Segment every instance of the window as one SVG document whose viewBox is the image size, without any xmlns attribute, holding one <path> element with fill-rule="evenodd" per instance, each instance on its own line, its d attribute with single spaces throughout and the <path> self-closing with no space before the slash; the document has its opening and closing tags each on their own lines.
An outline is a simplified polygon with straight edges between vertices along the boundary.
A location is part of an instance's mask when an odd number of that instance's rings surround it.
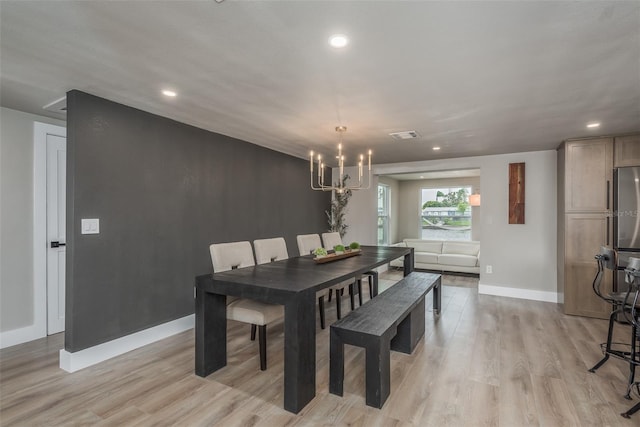
<svg viewBox="0 0 640 427">
<path fill-rule="evenodd" d="M 378 187 L 378 237 L 377 239 L 378 245 L 389 245 L 389 220 L 390 222 L 389 213 L 390 209 L 389 207 L 390 191 L 389 186 L 381 184 Z"/>
<path fill-rule="evenodd" d="M 435 188 L 423 188 L 421 191 L 421 239 L 446 240 L 471 240 L 471 208 L 469 204 L 468 198 L 471 193 L 471 186 L 463 187 Z"/>
</svg>

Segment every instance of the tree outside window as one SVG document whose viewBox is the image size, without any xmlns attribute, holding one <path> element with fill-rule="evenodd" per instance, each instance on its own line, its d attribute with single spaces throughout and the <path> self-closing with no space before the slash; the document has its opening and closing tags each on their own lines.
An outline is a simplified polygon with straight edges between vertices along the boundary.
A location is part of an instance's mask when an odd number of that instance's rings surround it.
<svg viewBox="0 0 640 427">
<path fill-rule="evenodd" d="M 421 192 L 422 196 L 421 225 L 421 238 L 425 239 L 444 240 L 471 240 L 471 209 L 468 199 L 472 187 L 468 187 L 439 188 L 431 189 L 423 188 Z"/>
</svg>

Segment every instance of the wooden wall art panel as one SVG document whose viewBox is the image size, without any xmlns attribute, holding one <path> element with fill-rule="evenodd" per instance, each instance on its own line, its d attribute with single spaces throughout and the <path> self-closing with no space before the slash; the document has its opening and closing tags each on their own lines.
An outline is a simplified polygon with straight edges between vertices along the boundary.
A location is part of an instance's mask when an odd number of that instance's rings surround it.
<svg viewBox="0 0 640 427">
<path fill-rule="evenodd" d="M 509 163 L 509 224 L 525 224 L 525 163 Z"/>
</svg>

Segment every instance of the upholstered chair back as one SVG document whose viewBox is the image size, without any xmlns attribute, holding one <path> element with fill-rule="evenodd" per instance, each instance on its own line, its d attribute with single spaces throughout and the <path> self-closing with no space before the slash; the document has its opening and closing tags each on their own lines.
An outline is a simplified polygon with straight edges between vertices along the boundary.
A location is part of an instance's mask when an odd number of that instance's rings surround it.
<svg viewBox="0 0 640 427">
<path fill-rule="evenodd" d="M 308 234 L 306 235 L 298 235 L 297 240 L 299 251 L 301 256 L 308 255 L 313 251 L 318 248 L 322 247 L 322 243 L 318 234 Z"/>
<path fill-rule="evenodd" d="M 326 233 L 322 233 L 322 239 L 324 246 L 324 248 L 328 250 L 332 250 L 335 246 L 344 244 L 343 243 L 339 232 L 330 232 Z"/>
<path fill-rule="evenodd" d="M 241 268 L 255 265 L 255 262 L 251 245 L 249 241 L 242 241 L 240 242 L 222 243 L 210 245 L 210 251 L 213 268 L 215 273 L 226 271 L 237 268 Z"/>
<path fill-rule="evenodd" d="M 288 258 L 288 254 L 285 240 L 281 237 L 276 238 L 254 240 L 254 246 L 257 264 L 262 264 L 275 261 L 286 259 Z"/>
</svg>

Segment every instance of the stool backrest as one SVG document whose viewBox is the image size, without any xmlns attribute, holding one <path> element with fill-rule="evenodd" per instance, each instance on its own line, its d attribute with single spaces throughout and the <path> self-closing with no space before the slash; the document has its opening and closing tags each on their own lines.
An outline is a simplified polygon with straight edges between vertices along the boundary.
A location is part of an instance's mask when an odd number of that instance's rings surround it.
<svg viewBox="0 0 640 427">
<path fill-rule="evenodd" d="M 597 261 L 598 270 L 592 284 L 592 287 L 597 296 L 608 302 L 612 302 L 611 298 L 603 294 L 601 287 L 605 269 L 615 270 L 616 266 L 615 257 L 615 252 L 611 249 L 601 245 L 600 252 L 594 257 Z"/>
</svg>

